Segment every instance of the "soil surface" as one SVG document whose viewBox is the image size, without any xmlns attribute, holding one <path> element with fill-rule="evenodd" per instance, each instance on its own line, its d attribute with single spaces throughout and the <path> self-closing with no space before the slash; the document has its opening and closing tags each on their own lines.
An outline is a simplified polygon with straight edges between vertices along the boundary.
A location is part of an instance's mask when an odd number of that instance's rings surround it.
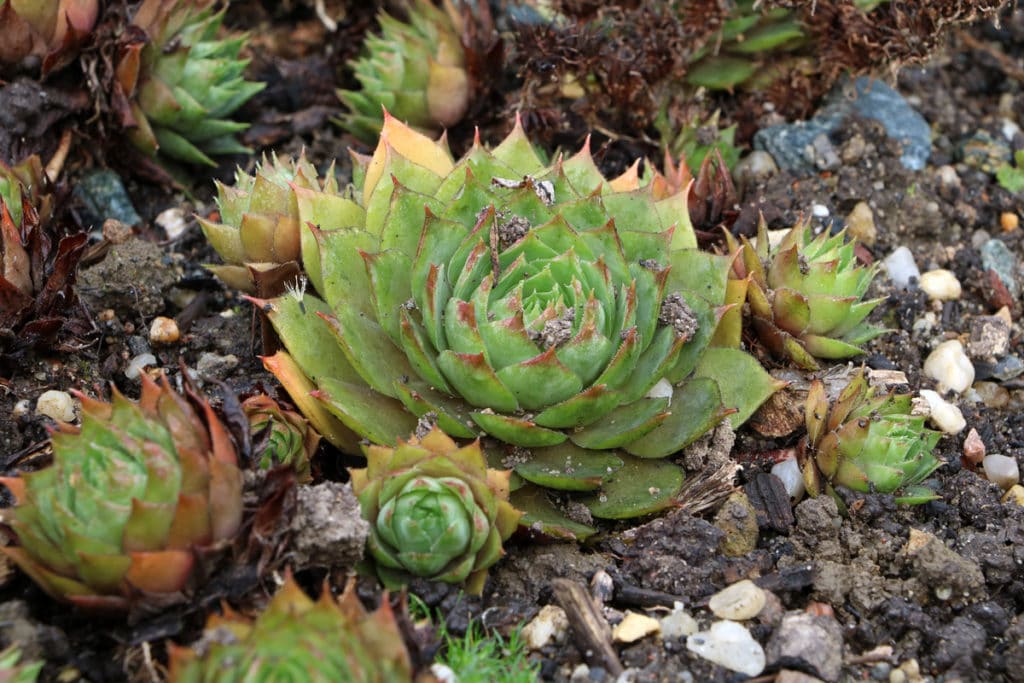
<svg viewBox="0 0 1024 683">
<path fill-rule="evenodd" d="M 766 436 L 746 426 L 737 433 L 731 456 L 742 464 L 733 497 L 695 515 L 683 509 L 639 524 L 610 526 L 584 546 L 511 540 L 504 560 L 492 570 L 483 598 L 467 598 L 448 586 L 421 582 L 411 588 L 427 605 L 441 609 L 450 632 L 464 631 L 473 617 L 502 633 L 537 616 L 543 606 L 556 603 L 551 580 L 563 577 L 597 589 L 604 615 L 614 626 L 629 610 L 665 618 L 678 602 L 703 631 L 715 620 L 707 606 L 711 595 L 744 578 L 768 591 L 768 606 L 744 625 L 770 655 L 764 681 L 829 679 L 900 681 L 1024 681 L 1024 504 L 1001 501 L 1004 491 L 961 460 L 968 432 L 975 429 L 987 452 L 1011 456 L 1024 469 L 1024 383 L 1019 377 L 1002 380 L 980 374 L 974 390 L 945 397 L 961 409 L 968 428 L 940 440 L 937 451 L 945 463 L 929 482 L 940 498 L 923 506 L 898 506 L 890 496 L 841 493 L 844 511 L 829 497 L 802 500 L 789 514 L 776 508 L 779 488 L 765 477 L 783 449 L 794 447 L 800 433 Z M 1019 64 L 1024 54 L 1024 16 L 1019 12 L 1001 23 L 971 28 L 970 45 L 958 39 L 929 65 L 903 68 L 893 83 L 933 129 L 932 157 L 924 171 L 909 171 L 900 164 L 900 149 L 876 122 L 851 117 L 830 139 L 843 164 L 835 171 L 803 177 L 781 172 L 744 188 L 741 203 L 758 202 L 774 228 L 787 227 L 820 204 L 828 213 L 814 217 L 825 229 L 839 228 L 857 204 L 867 202 L 876 231 L 861 254 L 866 261 L 882 260 L 900 246 L 909 247 L 920 270 L 950 269 L 964 288 L 957 299 L 933 303 L 919 288 L 895 289 L 882 269 L 869 294 L 885 299 L 872 316 L 892 331 L 867 345 L 864 361 L 871 369 L 903 371 L 902 392 L 937 388 L 922 372 L 923 361 L 939 342 L 970 337 L 975 321 L 1006 307 L 1012 321 L 1008 354 L 1023 356 L 1020 295 L 1004 295 L 985 268 L 980 248 L 991 237 L 1002 241 L 1016 260 L 1011 274 L 1020 292 L 1024 231 L 1012 217 L 1024 216 L 1024 197 L 1001 188 L 991 171 L 963 161 L 962 144 L 982 130 L 1008 150 L 1024 149 L 1020 71 L 1008 74 L 1006 60 Z M 249 303 L 217 281 L 199 265 L 218 261 L 192 216 L 214 211 L 212 183 L 198 180 L 189 195 L 125 179 L 128 194 L 144 221 L 79 275 L 77 289 L 97 328 L 77 353 L 25 354 L 14 374 L 0 381 L 0 453 L 7 473 L 46 465 L 49 420 L 35 413 L 35 399 L 50 389 L 104 393 L 109 382 L 131 397 L 140 389 L 129 369 L 146 353 L 176 381 L 185 367 L 214 400 L 263 389 L 284 396 L 260 362 L 259 324 Z M 261 602 L 271 581 L 251 570 L 223 570 L 195 604 L 128 625 L 116 620 L 98 622 L 55 603 L 9 565 L 0 575 L 0 642 L 21 641 L 28 657 L 46 657 L 44 680 L 155 680 L 168 638 L 185 643 L 197 635 L 207 607 L 226 597 L 243 608 Z M 302 150 L 321 169 L 337 159 L 341 178 L 347 173 L 346 137 L 327 120 L 338 111 L 333 73 L 352 50 L 330 43 L 322 50 L 315 18 L 297 9 L 283 18 L 292 36 L 315 35 L 305 44 L 260 31 L 269 15 L 239 10 L 230 17 L 236 27 L 255 30 L 253 72 L 271 78 L 271 86 L 241 113 L 255 122 L 247 143 L 288 155 Z M 635 681 L 735 681 L 747 678 L 689 652 L 686 635 L 651 636 L 613 646 L 619 660 Z M 614 680 L 613 670 L 589 658 L 570 634 L 531 653 L 546 681 Z M 798 403 L 812 375 L 797 375 L 766 356 L 764 363 L 793 384 L 770 405 L 781 411 Z M 343 482 L 348 459 L 324 444 L 316 462 L 317 477 Z M 176 319 L 181 337 L 166 343 L 151 342 L 150 327 L 159 316 Z M 228 160 L 214 174 L 229 182 L 235 163 L 250 171 L 255 156 Z M 622 165 L 614 144 L 599 162 L 610 173 Z M 82 163 L 68 169 L 70 183 L 94 170 Z M 820 629 L 790 630 L 801 613 Z M 362 580 L 363 597 L 379 600 L 374 583 Z M 468 144 L 468 131 L 454 132 L 453 148 Z M 300 578 L 312 588 L 324 575 L 314 571 Z M 504 128 L 484 130 L 486 140 L 499 140 Z M 838 652 L 838 672 L 820 654 Z M 310 85 L 300 92 L 291 85 L 304 77 Z M 845 365 L 821 374 L 846 376 Z"/>
</svg>

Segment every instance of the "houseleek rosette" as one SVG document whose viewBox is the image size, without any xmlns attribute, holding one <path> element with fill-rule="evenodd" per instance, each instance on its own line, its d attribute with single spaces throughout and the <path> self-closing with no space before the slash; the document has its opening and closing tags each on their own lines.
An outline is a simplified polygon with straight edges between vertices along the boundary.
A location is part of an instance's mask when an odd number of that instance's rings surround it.
<svg viewBox="0 0 1024 683">
<path fill-rule="evenodd" d="M 205 235 L 226 264 L 205 266 L 228 286 L 262 296 L 275 296 L 283 292 L 285 284 L 293 282 L 300 269 L 300 225 L 297 200 L 291 186 L 333 194 L 339 192 L 332 165 L 322 181 L 303 153 L 298 160 L 280 161 L 275 154 L 269 161 L 265 156 L 253 175 L 237 170 L 233 187 L 217 182 L 217 204 L 220 214 L 220 222 L 197 218 Z"/>
<path fill-rule="evenodd" d="M 837 400 L 830 406 L 822 382 L 816 380 L 811 386 L 805 408 L 807 434 L 798 449 L 807 490 L 813 496 L 839 485 L 860 492 L 896 493 L 896 502 L 912 504 L 926 502 L 937 497 L 933 490 L 918 485 L 943 463 L 932 452 L 942 434 L 924 427 L 926 416 L 912 415 L 911 395 L 880 394 L 868 384 L 863 367 L 843 390 Z"/>
<path fill-rule="evenodd" d="M 866 318 L 884 298 L 865 300 L 864 296 L 878 269 L 878 264 L 867 267 L 858 265 L 854 241 L 846 241 L 846 230 L 831 236 L 826 232 L 814 237 L 808 221 L 793 227 L 774 250 L 770 250 L 766 227 L 763 220 L 759 226 L 756 247 L 744 238 L 741 247 L 731 236 L 727 236 L 731 251 L 737 253 L 732 271 L 737 281 L 746 281 L 746 299 L 750 308 L 753 330 L 764 345 L 775 355 L 790 359 L 804 369 L 818 369 L 816 358 L 841 359 L 863 354 L 860 345 L 887 331 L 867 322 Z"/>
<path fill-rule="evenodd" d="M 243 73 L 249 60 L 239 58 L 246 37 L 217 38 L 225 10 L 213 12 L 214 0 L 144 0 L 134 15 L 133 25 L 146 33 L 148 41 L 125 44 L 117 66 L 117 83 L 129 101 L 133 124 L 128 135 L 133 145 L 148 156 L 160 154 L 188 163 L 216 165 L 209 155 L 245 153 L 250 151 L 236 140 L 235 134 L 249 126 L 227 118 L 266 84 L 245 81 Z"/>
<path fill-rule="evenodd" d="M 657 201 L 634 168 L 612 181 L 602 178 L 587 150 L 545 166 L 518 126 L 491 152 L 478 143 L 456 164 L 447 149 L 388 116 L 373 158 L 357 158 L 356 183 L 362 190 L 349 196 L 295 188 L 303 227 L 301 252 L 309 280 L 321 297 L 297 292 L 257 304 L 266 312 L 288 351 L 265 360 L 318 430 L 338 446 L 353 452 L 362 438 L 388 446 L 415 430 L 419 418 L 429 414 L 448 435 L 464 439 L 486 434 L 510 445 L 528 448 L 514 465 L 519 476 L 542 486 L 580 491 L 601 489 L 630 456 L 606 451 L 617 448 L 639 458 L 663 458 L 699 437 L 733 411 L 739 424 L 777 387 L 752 357 L 733 348 L 708 349 L 724 300 L 729 259 L 697 251 L 683 191 Z M 616 516 L 642 514 L 670 504 L 677 478 L 660 473 L 629 478 L 642 487 L 631 510 L 599 513 Z M 616 498 L 603 488 L 603 499 Z"/>
<path fill-rule="evenodd" d="M 30 55 L 42 58 L 42 75 L 65 65 L 73 59 L 79 47 L 92 32 L 99 14 L 99 0 L 0 0 L 0 66 L 6 63 L 14 65 Z"/>
<path fill-rule="evenodd" d="M 310 462 L 320 442 L 320 437 L 301 414 L 282 407 L 278 402 L 266 395 L 258 394 L 243 401 L 242 408 L 248 420 L 254 440 L 254 449 L 260 468 L 265 469 L 278 466 L 286 466 L 292 468 L 299 483 L 308 483 L 312 479 Z"/>
<path fill-rule="evenodd" d="M 1 480 L 14 494 L 18 504 L 6 518 L 19 544 L 1 549 L 49 595 L 89 609 L 120 610 L 151 597 L 162 603 L 184 589 L 192 572 L 197 550 L 232 540 L 240 525 L 242 513 L 241 480 L 235 447 L 226 429 L 207 402 L 194 396 L 190 400 L 172 391 L 165 377 L 159 385 L 143 375 L 142 395 L 136 404 L 114 390 L 111 404 L 79 395 L 83 414 L 81 427 L 61 423 L 52 437 L 53 465 L 44 469 Z"/>
<path fill-rule="evenodd" d="M 378 18 L 383 33 L 366 38 L 363 55 L 351 64 L 362 89 L 354 91 L 338 90 L 338 96 L 351 111 L 335 121 L 362 141 L 371 143 L 377 138 L 383 124 L 382 105 L 399 119 L 421 130 L 434 131 L 455 125 L 467 112 L 471 95 L 464 48 L 461 42 L 463 19 L 450 0 L 443 0 L 443 9 L 426 0 L 413 0 L 407 4 L 409 21 L 402 21 L 382 12 Z"/>
<path fill-rule="evenodd" d="M 352 485 L 371 530 L 368 548 L 375 561 L 377 573 L 388 588 L 399 587 L 411 575 L 451 583 L 465 583 L 468 592 L 481 594 L 487 570 L 502 556 L 502 544 L 516 528 L 520 515 L 508 502 L 510 471 L 489 470 L 478 441 L 460 448 L 453 440 L 435 427 L 422 438 L 414 437 L 394 448 L 371 446 L 366 448 L 367 468 L 352 470 Z"/>
<path fill-rule="evenodd" d="M 311 600 L 288 573 L 282 586 L 261 614 L 251 620 L 226 608 L 222 616 L 214 615 L 209 618 L 200 648 L 170 646 L 170 683 L 283 683 L 291 681 L 300 683 L 399 683 L 413 681 L 411 662 L 398 625 L 386 595 L 377 611 L 368 614 L 355 593 L 355 584 L 351 582 L 337 601 L 332 595 L 329 585 L 325 584 L 318 601 Z"/>
</svg>

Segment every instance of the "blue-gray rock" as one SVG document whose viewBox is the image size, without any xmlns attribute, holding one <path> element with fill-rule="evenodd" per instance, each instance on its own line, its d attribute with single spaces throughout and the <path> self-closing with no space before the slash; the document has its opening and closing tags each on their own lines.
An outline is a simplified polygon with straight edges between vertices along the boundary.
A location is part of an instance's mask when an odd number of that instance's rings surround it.
<svg viewBox="0 0 1024 683">
<path fill-rule="evenodd" d="M 829 168 L 828 164 L 839 161 L 821 152 L 819 136 L 831 134 L 851 113 L 878 121 L 884 126 L 888 136 L 902 145 L 901 163 L 910 170 L 923 170 L 931 152 L 930 129 L 925 119 L 897 92 L 883 82 L 864 77 L 860 77 L 836 88 L 829 96 L 824 107 L 810 120 L 769 127 L 758 131 L 754 139 L 755 149 L 762 149 L 772 154 L 780 168 L 799 173 L 814 173 Z"/>
<path fill-rule="evenodd" d="M 959 157 L 966 165 L 989 174 L 995 174 L 999 168 L 1007 164 L 1011 163 L 1013 155 L 1010 145 L 1005 141 L 994 137 L 985 131 L 978 131 L 961 142 L 957 151 Z"/>
<path fill-rule="evenodd" d="M 1020 291 L 1020 286 L 1016 276 L 1018 269 L 1018 260 L 1002 240 L 993 238 L 984 243 L 980 250 L 984 269 L 993 269 L 1000 279 L 1006 286 L 1012 296 L 1017 297 Z"/>
<path fill-rule="evenodd" d="M 132 203 L 119 176 L 109 169 L 102 169 L 84 175 L 78 182 L 73 193 L 84 205 L 87 214 L 82 217 L 96 228 L 100 228 L 106 219 L 112 218 L 128 225 L 137 225 L 143 222 Z"/>
</svg>

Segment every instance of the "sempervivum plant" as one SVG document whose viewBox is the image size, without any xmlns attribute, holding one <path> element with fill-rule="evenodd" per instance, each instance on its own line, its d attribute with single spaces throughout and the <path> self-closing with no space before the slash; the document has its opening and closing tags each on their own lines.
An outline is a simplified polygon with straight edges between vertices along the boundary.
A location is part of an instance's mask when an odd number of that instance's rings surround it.
<svg viewBox="0 0 1024 683">
<path fill-rule="evenodd" d="M 64 221 L 55 219 L 55 198 L 40 159 L 33 155 L 13 167 L 0 162 L 0 373 L 13 359 L 13 351 L 44 343 L 52 343 L 62 331 L 69 337 L 85 334 L 89 328 L 83 316 L 73 313 L 78 301 L 73 286 L 77 264 L 86 246 L 87 234 L 71 230 Z"/>
<path fill-rule="evenodd" d="M 540 160 L 519 125 L 491 152 L 478 143 L 456 164 L 447 149 L 388 116 L 375 154 L 356 167 L 359 191 L 353 197 L 298 189 L 304 267 L 320 298 L 299 292 L 257 303 L 267 313 L 287 350 L 265 361 L 320 432 L 338 446 L 354 452 L 362 438 L 390 446 L 415 429 L 419 418 L 431 413 L 439 427 L 457 439 L 487 434 L 509 445 L 532 449 L 516 454 L 516 473 L 539 485 L 572 490 L 597 490 L 614 478 L 629 456 L 606 452 L 617 448 L 640 458 L 662 458 L 678 451 L 735 411 L 738 425 L 777 387 L 753 358 L 733 348 L 708 349 L 724 300 L 729 259 L 697 251 L 683 192 L 658 200 L 633 169 L 610 182 L 600 174 L 587 150 L 548 166 Z M 628 495 L 636 507 L 600 512 L 612 516 L 640 514 L 669 505 L 679 480 L 655 467 L 648 479 L 633 472 L 626 479 L 645 493 Z M 605 488 L 602 500 L 616 498 Z"/>
<path fill-rule="evenodd" d="M 210 616 L 200 648 L 170 646 L 170 683 L 245 683 L 299 681 L 306 683 L 335 683 L 343 680 L 358 683 L 400 683 L 413 681 L 412 664 L 393 612 L 386 597 L 376 611 L 368 614 L 356 595 L 354 581 L 337 600 L 331 594 L 330 588 L 326 583 L 318 601 L 311 600 L 288 573 L 284 584 L 261 614 L 253 620 L 226 609 L 224 616 Z"/>
<path fill-rule="evenodd" d="M 243 401 L 242 408 L 248 420 L 254 441 L 254 451 L 262 469 L 278 466 L 288 466 L 293 470 L 299 483 L 307 483 L 312 479 L 310 471 L 311 465 L 310 461 L 320 443 L 320 437 L 301 414 L 283 408 L 277 401 L 263 394 L 257 394 Z"/>
<path fill-rule="evenodd" d="M 443 0 L 443 8 L 436 7 L 428 0 L 414 0 L 408 7 L 408 22 L 403 22 L 382 12 L 378 18 L 382 31 L 381 35 L 367 37 L 363 55 L 351 65 L 363 89 L 357 91 L 339 90 L 337 94 L 350 111 L 337 122 L 358 138 L 371 143 L 377 138 L 383 124 L 382 105 L 398 118 L 421 130 L 434 131 L 457 124 L 465 114 L 470 102 L 470 81 L 465 65 L 465 53 L 461 41 L 463 19 L 449 0 Z"/>
<path fill-rule="evenodd" d="M 99 0 L 0 0 L 0 64 L 16 64 L 28 56 L 41 57 L 43 74 L 62 66 L 74 57 L 79 46 L 94 28 L 99 14 Z"/>
<path fill-rule="evenodd" d="M 44 469 L 1 480 L 14 493 L 18 505 L 5 517 L 19 543 L 2 550 L 49 595 L 89 609 L 122 610 L 149 599 L 165 602 L 183 591 L 193 571 L 197 550 L 233 540 L 242 516 L 242 479 L 233 442 L 227 430 L 206 401 L 193 394 L 187 398 L 173 391 L 165 377 L 159 385 L 143 375 L 141 399 L 133 403 L 114 389 L 111 404 L 81 396 L 83 417 L 81 427 L 61 423 L 52 437 L 53 465 Z"/>
<path fill-rule="evenodd" d="M 817 380 L 811 386 L 805 407 L 806 436 L 798 446 L 798 457 L 801 461 L 807 490 L 813 496 L 839 485 L 860 492 L 897 493 L 896 501 L 910 504 L 926 502 L 937 497 L 933 490 L 917 485 L 943 464 L 932 452 L 942 434 L 925 428 L 925 416 L 911 414 L 911 395 L 880 394 L 868 384 L 863 367 L 843 390 L 837 400 L 830 406 L 823 383 Z"/>
<path fill-rule="evenodd" d="M 227 265 L 206 266 L 228 286 L 262 296 L 276 296 L 284 291 L 284 285 L 294 281 L 300 270 L 300 226 L 297 200 L 291 186 L 328 193 L 337 194 L 338 188 L 332 166 L 322 180 L 303 154 L 298 160 L 281 161 L 274 155 L 269 161 L 265 156 L 252 175 L 237 170 L 233 187 L 217 182 L 217 203 L 220 213 L 220 222 L 198 219 L 207 238 Z"/>
<path fill-rule="evenodd" d="M 815 358 L 840 359 L 863 354 L 860 345 L 884 333 L 886 329 L 864 322 L 868 315 L 883 299 L 863 300 L 879 265 L 864 267 L 858 264 L 853 241 L 846 241 L 845 230 L 831 236 L 826 232 L 814 237 L 808 221 L 794 226 L 775 249 L 770 251 L 766 227 L 763 220 L 759 226 L 756 247 L 744 238 L 742 248 L 727 234 L 731 250 L 738 253 L 733 264 L 734 278 L 747 281 L 746 292 L 754 333 L 774 355 L 790 359 L 804 369 L 819 369 Z"/>
<path fill-rule="evenodd" d="M 465 582 L 469 593 L 482 593 L 487 571 L 502 555 L 502 543 L 514 532 L 521 514 L 508 503 L 510 471 L 489 470 L 478 441 L 460 448 L 453 440 L 435 427 L 421 438 L 414 437 L 394 448 L 373 445 L 366 448 L 367 469 L 351 470 L 353 490 L 359 498 L 364 517 L 370 522 L 369 550 L 375 561 L 377 573 L 387 587 L 398 587 L 411 575 L 452 583 Z"/>
<path fill-rule="evenodd" d="M 136 148 L 151 156 L 158 153 L 183 162 L 215 165 L 209 155 L 243 153 L 250 151 L 236 140 L 235 134 L 248 126 L 227 118 L 265 85 L 244 80 L 243 72 L 249 61 L 239 58 L 245 37 L 217 38 L 225 10 L 213 12 L 214 0 L 144 0 L 134 15 L 133 26 L 144 32 L 147 40 L 134 40 L 124 45 L 116 68 L 117 84 L 130 102 L 129 138 Z"/>
</svg>

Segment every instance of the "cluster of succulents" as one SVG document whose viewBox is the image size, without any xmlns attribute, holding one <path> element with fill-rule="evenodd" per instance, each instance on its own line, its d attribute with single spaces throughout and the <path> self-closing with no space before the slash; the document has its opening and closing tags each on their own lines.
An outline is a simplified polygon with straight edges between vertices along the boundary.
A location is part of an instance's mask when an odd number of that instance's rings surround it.
<svg viewBox="0 0 1024 683">
<path fill-rule="evenodd" d="M 133 16 L 133 26 L 143 31 L 145 38 L 124 44 L 116 70 L 117 84 L 130 103 L 129 138 L 136 148 L 150 156 L 158 154 L 188 163 L 215 165 L 210 155 L 245 153 L 249 151 L 234 136 L 248 125 L 231 120 L 229 116 L 266 84 L 245 81 L 243 73 L 248 61 L 239 57 L 245 37 L 218 38 L 225 10 L 214 11 L 214 0 L 144 0 Z"/>
<path fill-rule="evenodd" d="M 760 341 L 775 355 L 791 360 L 804 369 L 818 369 L 816 358 L 841 359 L 862 354 L 860 345 L 884 333 L 885 329 L 866 322 L 866 318 L 883 299 L 864 300 L 864 296 L 878 269 L 878 264 L 866 267 L 858 264 L 854 241 L 847 241 L 845 230 L 833 235 L 824 232 L 814 237 L 808 220 L 792 227 L 776 248 L 770 249 L 766 225 L 761 220 L 755 247 L 745 237 L 741 246 L 729 235 L 728 240 L 732 252 L 737 255 L 733 263 L 733 276 L 746 284 L 746 300 L 750 307 L 752 327 Z"/>
<path fill-rule="evenodd" d="M 329 585 L 325 584 L 318 601 L 311 600 L 289 574 L 264 611 L 253 620 L 226 609 L 224 616 L 210 616 L 200 648 L 170 646 L 170 666 L 169 679 L 170 683 L 303 681 L 309 683 L 333 683 L 339 681 L 366 683 L 396 683 L 413 680 L 413 666 L 386 594 L 377 611 L 368 614 L 356 594 L 353 582 L 337 600 L 331 594 Z"/>
<path fill-rule="evenodd" d="M 937 498 L 935 491 L 919 484 L 943 464 L 932 452 L 942 434 L 924 427 L 926 416 L 913 414 L 911 395 L 880 394 L 870 385 L 862 368 L 843 390 L 837 400 L 830 405 L 822 382 L 816 381 L 811 385 L 805 407 L 806 435 L 797 448 L 807 491 L 815 496 L 840 486 L 864 493 L 873 492 L 896 494 L 896 502 L 910 504 L 922 503 Z"/>
<path fill-rule="evenodd" d="M 40 470 L 2 479 L 18 502 L 5 518 L 19 543 L 2 551 L 51 596 L 91 610 L 121 611 L 150 600 L 167 601 L 186 589 L 199 551 L 232 540 L 242 521 L 242 478 L 234 445 L 227 430 L 206 401 L 193 394 L 187 398 L 173 391 L 165 377 L 159 385 L 143 375 L 141 399 L 133 403 L 115 390 L 110 404 L 81 395 L 82 426 L 59 424 L 52 438 L 53 465 Z"/>
<path fill-rule="evenodd" d="M 217 182 L 219 222 L 202 218 L 198 219 L 206 237 L 226 264 L 206 267 L 230 287 L 261 296 L 275 296 L 283 292 L 285 285 L 293 283 L 301 268 L 299 204 L 294 188 L 336 195 L 339 190 L 332 165 L 322 180 L 303 154 L 296 160 L 280 161 L 275 154 L 269 162 L 265 157 L 252 176 L 238 169 L 233 187 Z"/>
<path fill-rule="evenodd" d="M 322 434 L 337 446 L 355 452 L 361 439 L 392 446 L 427 416 L 452 437 L 472 439 L 482 434 L 530 451 L 513 467 L 519 476 L 540 486 L 577 491 L 602 489 L 629 460 L 661 459 L 676 452 L 731 414 L 738 425 L 777 387 L 753 358 L 734 348 L 708 348 L 724 304 L 729 259 L 697 250 L 682 190 L 659 200 L 633 169 L 613 180 L 603 179 L 586 148 L 571 158 L 544 165 L 518 125 L 493 151 L 478 144 L 456 163 L 445 148 L 388 116 L 374 156 L 357 159 L 357 190 L 352 196 L 297 188 L 304 267 L 317 296 L 297 291 L 257 305 L 267 314 L 287 350 L 267 359 L 267 365 Z M 613 510 L 591 507 L 609 517 L 642 514 L 670 505 L 674 491 L 654 464 L 648 476 L 630 476 L 630 481 L 660 493 L 649 505 Z"/>
<path fill-rule="evenodd" d="M 0 0 L 0 65 L 17 65 L 28 57 L 40 59 L 43 74 L 61 67 L 74 57 L 78 47 L 93 30 L 99 15 L 99 0 Z"/>
<path fill-rule="evenodd" d="M 411 575 L 452 583 L 465 583 L 467 592 L 481 594 L 488 568 L 501 558 L 503 542 L 514 532 L 521 514 L 508 503 L 510 471 L 489 470 L 478 440 L 461 448 L 447 435 L 435 427 L 421 438 L 413 437 L 394 448 L 374 445 L 366 447 L 367 468 L 351 470 L 353 489 L 359 498 L 364 516 L 372 525 L 368 548 L 376 563 L 376 572 L 387 587 L 402 586 Z"/>
<path fill-rule="evenodd" d="M 292 468 L 299 483 L 308 483 L 311 479 L 311 459 L 320 443 L 320 436 L 303 416 L 294 411 L 283 408 L 278 402 L 264 394 L 257 394 L 243 401 L 242 408 L 248 420 L 254 442 L 254 451 L 261 469 L 282 466 Z"/>
<path fill-rule="evenodd" d="M 370 143 L 376 140 L 383 124 L 382 105 L 398 118 L 421 130 L 435 132 L 458 123 L 466 113 L 472 96 L 462 40 L 463 18 L 450 0 L 444 0 L 443 7 L 437 7 L 428 0 L 414 0 L 408 6 L 408 21 L 402 21 L 382 12 L 378 17 L 382 34 L 366 38 L 363 55 L 351 65 L 361 85 L 361 90 L 338 90 L 338 97 L 351 110 L 336 121 L 360 140 Z"/>
</svg>

